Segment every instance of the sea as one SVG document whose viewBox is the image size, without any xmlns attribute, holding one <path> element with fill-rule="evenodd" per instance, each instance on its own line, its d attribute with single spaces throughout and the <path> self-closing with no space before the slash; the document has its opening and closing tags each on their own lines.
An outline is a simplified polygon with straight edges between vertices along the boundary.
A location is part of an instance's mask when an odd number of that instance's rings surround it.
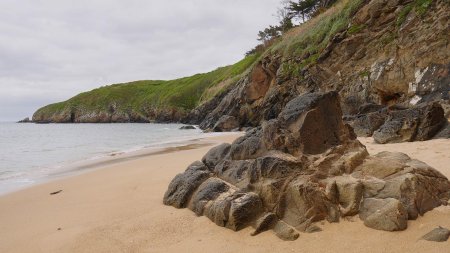
<svg viewBox="0 0 450 253">
<path fill-rule="evenodd" d="M 52 124 L 14 123 L 0 123 L 0 195 L 47 181 L 53 178 L 68 175 L 74 171 L 74 164 L 89 164 L 110 157 L 136 152 L 142 150 L 156 150 L 164 148 L 186 145 L 187 142 L 219 134 L 215 133 L 203 133 L 200 129 L 186 130 L 180 130 L 181 124 L 124 123 L 104 124 Z M 89 166 L 79 166 L 85 170 L 89 169 Z"/>
</svg>

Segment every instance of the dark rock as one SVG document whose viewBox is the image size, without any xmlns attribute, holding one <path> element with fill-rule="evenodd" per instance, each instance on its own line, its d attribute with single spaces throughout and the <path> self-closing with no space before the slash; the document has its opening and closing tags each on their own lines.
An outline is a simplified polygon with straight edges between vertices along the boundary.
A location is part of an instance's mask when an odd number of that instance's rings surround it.
<svg viewBox="0 0 450 253">
<path fill-rule="evenodd" d="M 417 129 L 417 133 L 414 140 L 419 141 L 423 141 L 431 139 L 435 135 L 440 131 L 447 122 L 447 120 L 444 115 L 444 111 L 442 107 L 439 103 L 435 102 L 421 108 L 422 114 L 420 119 L 420 123 Z"/>
<path fill-rule="evenodd" d="M 408 219 L 413 219 L 438 206 L 447 203 L 450 197 L 450 182 L 442 174 L 425 164 L 400 153 L 382 152 L 374 156 L 370 156 L 364 146 L 356 139 L 351 127 L 343 123 L 339 98 L 336 92 L 307 94 L 298 97 L 289 103 L 276 119 L 269 120 L 260 127 L 254 128 L 231 144 L 223 144 L 213 148 L 203 157 L 202 162 L 195 163 L 183 174 L 177 176 L 172 182 L 166 194 L 182 201 L 164 202 L 177 207 L 189 202 L 189 206 L 197 215 L 204 215 L 218 225 L 237 230 L 249 225 L 254 225 L 256 234 L 267 229 L 273 229 L 278 236 L 285 240 L 295 240 L 299 236 L 298 231 L 309 232 L 316 232 L 321 230 L 315 223 L 321 221 L 338 222 L 341 217 L 359 214 L 366 226 L 376 229 L 391 231 L 406 229 Z M 195 177 L 197 173 L 206 173 L 199 178 Z"/>
<path fill-rule="evenodd" d="M 29 117 L 28 117 L 24 118 L 24 119 L 17 122 L 18 123 L 33 123 L 32 119 L 31 121 Z"/>
<path fill-rule="evenodd" d="M 447 241 L 450 236 L 450 230 L 447 229 L 442 227 L 437 227 L 439 228 L 436 228 L 431 231 L 423 236 L 422 237 L 421 239 L 429 241 L 439 242 L 443 242 Z"/>
<path fill-rule="evenodd" d="M 340 108 L 339 95 L 335 92 L 327 93 L 312 93 L 303 95 L 296 98 L 289 102 L 280 114 L 277 120 L 273 120 L 263 127 L 264 141 L 268 149 L 275 149 L 292 154 L 304 153 L 305 154 L 316 154 L 321 153 L 334 146 L 338 146 L 348 140 L 354 139 L 353 132 L 342 121 L 342 112 Z"/>
<path fill-rule="evenodd" d="M 199 164 L 202 162 L 195 162 L 183 173 L 176 176 L 171 182 L 164 196 L 164 200 L 163 201 L 165 205 L 171 205 L 177 208 L 183 208 L 187 206 L 187 203 L 193 193 L 200 185 L 204 181 L 210 176 L 206 166 Z"/>
<path fill-rule="evenodd" d="M 50 195 L 55 195 L 60 193 L 64 190 L 57 190 L 59 191 L 51 192 Z"/>
<path fill-rule="evenodd" d="M 182 130 L 190 130 L 197 129 L 193 126 L 191 125 L 185 125 L 187 126 L 183 126 L 178 129 Z"/>
<path fill-rule="evenodd" d="M 388 116 L 388 114 L 383 112 L 371 112 L 369 113 L 355 116 L 352 120 L 348 121 L 353 128 L 357 136 L 365 137 L 369 137 L 373 135 L 373 133 L 383 125 Z"/>
<path fill-rule="evenodd" d="M 258 195 L 254 193 L 250 192 L 251 193 L 246 193 L 238 194 L 238 197 L 234 199 L 231 203 L 228 222 L 227 221 L 226 227 L 236 231 L 241 229 L 250 223 L 258 215 L 262 212 L 262 203 Z"/>
<path fill-rule="evenodd" d="M 202 159 L 202 161 L 206 166 L 212 170 L 213 170 L 216 165 L 228 156 L 230 149 L 231 145 L 226 143 L 217 146 L 209 150 Z"/>
<path fill-rule="evenodd" d="M 344 117 L 344 120 L 351 125 L 358 136 L 366 137 L 373 136 L 375 141 L 379 143 L 385 143 L 411 141 L 421 141 L 428 140 L 437 135 L 439 131 L 442 131 L 441 136 L 447 135 L 444 129 L 447 122 L 444 116 L 442 106 L 436 102 L 418 105 L 411 108 L 403 108 L 397 105 L 390 106 L 388 109 L 380 106 L 372 105 L 361 106 L 357 115 Z"/>
<path fill-rule="evenodd" d="M 450 138 L 450 122 L 447 122 L 441 130 L 442 131 L 440 131 L 432 138 L 435 139 L 446 139 Z"/>
<path fill-rule="evenodd" d="M 198 215 L 202 215 L 204 210 L 205 205 L 210 201 L 214 200 L 221 194 L 229 190 L 230 187 L 223 181 L 219 179 L 215 178 L 209 178 L 200 185 L 197 190 L 193 195 L 189 208 L 193 211 Z"/>
<path fill-rule="evenodd" d="M 240 126 L 239 122 L 238 121 L 234 116 L 224 115 L 217 121 L 213 128 L 214 131 L 219 132 L 225 132 L 234 130 L 239 128 Z"/>
<path fill-rule="evenodd" d="M 230 157 L 234 160 L 241 160 L 250 159 L 258 157 L 263 154 L 266 150 L 264 144 L 261 139 L 261 133 L 259 129 L 253 129 L 245 134 L 245 135 L 235 140 L 231 146 L 230 153 Z"/>
<path fill-rule="evenodd" d="M 312 93 L 297 97 L 288 103 L 279 116 L 279 122 L 285 125 L 286 129 L 289 133 L 287 146 L 293 150 L 298 149 L 298 143 L 301 143 L 300 151 L 307 154 L 317 154 L 323 152 L 330 147 L 339 145 L 344 140 L 349 137 L 348 129 L 344 125 L 341 119 L 342 115 L 338 94 L 335 92 L 327 93 Z"/>
<path fill-rule="evenodd" d="M 232 90 L 233 87 L 234 86 L 230 85 L 222 92 L 218 94 L 210 100 L 204 103 L 190 111 L 187 115 L 180 120 L 181 123 L 188 124 L 199 125 L 204 121 L 207 119 L 208 114 L 209 114 L 214 111 L 214 109 L 218 107 L 220 103 L 228 93 Z M 201 129 L 205 129 L 210 128 L 214 125 L 211 125 L 205 126 L 206 121 L 204 124 L 200 126 Z"/>
<path fill-rule="evenodd" d="M 411 109 L 396 111 L 390 113 L 388 118 L 384 124 L 373 134 L 374 140 L 378 143 L 388 143 L 410 141 L 422 141 L 430 139 L 442 129 L 447 121 L 444 115 L 444 111 L 439 103 L 430 103 L 428 104 L 424 104 Z"/>
<path fill-rule="evenodd" d="M 358 108 L 358 112 L 357 113 L 358 115 L 371 113 L 375 112 L 379 112 L 383 110 L 385 107 L 385 106 L 377 104 L 371 103 L 365 103 Z"/>
<path fill-rule="evenodd" d="M 217 165 L 214 170 L 215 173 L 219 174 L 222 179 L 240 188 L 246 189 L 250 182 L 251 178 L 251 174 L 255 172 L 255 168 L 256 164 L 255 161 L 249 160 L 225 160 Z"/>
</svg>

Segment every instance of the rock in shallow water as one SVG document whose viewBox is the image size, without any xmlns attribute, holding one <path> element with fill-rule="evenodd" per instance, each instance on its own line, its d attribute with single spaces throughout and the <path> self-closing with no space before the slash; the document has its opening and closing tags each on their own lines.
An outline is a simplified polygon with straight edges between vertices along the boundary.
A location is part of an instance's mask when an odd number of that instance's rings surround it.
<svg viewBox="0 0 450 253">
<path fill-rule="evenodd" d="M 390 231 L 407 229 L 407 219 L 412 219 L 448 201 L 450 194 L 450 182 L 442 174 L 425 164 L 400 153 L 383 152 L 374 156 L 370 156 L 364 146 L 357 140 L 352 128 L 343 123 L 338 94 L 334 92 L 305 94 L 296 98 L 290 102 L 277 118 L 266 122 L 260 127 L 251 130 L 231 144 L 223 144 L 213 148 L 199 161 L 189 166 L 187 170 L 173 179 L 164 197 L 164 203 L 178 208 L 189 207 L 197 214 L 206 216 L 218 225 L 235 230 L 239 230 L 246 226 L 255 226 L 255 235 L 267 229 L 273 229 L 278 236 L 285 240 L 295 240 L 299 236 L 298 231 L 312 232 L 321 230 L 313 223 L 324 220 L 336 223 L 341 217 L 359 214 L 365 225 L 371 228 Z"/>
<path fill-rule="evenodd" d="M 186 126 L 182 126 L 178 129 L 183 130 L 192 130 L 196 129 L 196 127 L 191 125 L 184 125 Z"/>
</svg>

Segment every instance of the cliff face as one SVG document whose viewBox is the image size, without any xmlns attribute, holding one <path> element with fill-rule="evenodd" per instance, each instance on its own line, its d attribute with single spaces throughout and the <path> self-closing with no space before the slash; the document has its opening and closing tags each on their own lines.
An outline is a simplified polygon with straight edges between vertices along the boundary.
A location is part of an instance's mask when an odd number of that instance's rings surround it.
<svg viewBox="0 0 450 253">
<path fill-rule="evenodd" d="M 447 1 L 421 1 L 374 0 L 363 2 L 357 7 L 350 10 L 348 26 L 334 34 L 323 49 L 314 51 L 303 50 L 311 40 L 307 37 L 293 42 L 292 35 L 285 36 L 279 44 L 288 47 L 293 45 L 301 50 L 291 51 L 271 49 L 247 76 L 240 81 L 200 123 L 202 128 L 212 128 L 222 115 L 228 115 L 236 117 L 242 126 L 257 126 L 263 121 L 275 118 L 288 101 L 297 95 L 309 92 L 337 90 L 342 98 L 341 106 L 346 115 L 358 114 L 360 107 L 368 103 L 382 107 L 395 105 L 407 108 L 423 102 L 439 100 L 448 102 L 450 78 L 449 21 L 450 9 Z M 328 18 L 335 20 L 335 12 L 346 12 L 348 2 L 337 9 L 333 9 L 312 20 L 308 28 L 299 27 L 299 34 L 305 33 L 304 29 L 314 30 Z M 190 115 L 200 113 L 195 110 Z"/>
<path fill-rule="evenodd" d="M 261 55 L 254 55 L 237 64 L 202 75 L 171 81 L 167 84 L 160 84 L 158 89 L 147 88 L 154 85 L 153 81 L 136 89 L 130 89 L 131 85 L 124 85 L 122 90 L 97 96 L 94 91 L 89 92 L 91 98 L 78 100 L 74 98 L 65 102 L 44 107 L 37 111 L 33 117 L 33 121 L 52 122 L 181 122 L 200 125 L 201 129 L 215 129 L 216 123 L 231 120 L 230 126 L 250 127 L 259 125 L 263 122 L 277 117 L 284 106 L 293 98 L 304 93 L 337 90 L 341 98 L 341 105 L 344 115 L 357 115 L 382 109 L 389 111 L 393 108 L 407 109 L 424 102 L 439 101 L 448 113 L 450 58 L 449 42 L 450 26 L 450 4 L 444 0 L 342 0 L 322 14 L 293 29 L 275 42 Z M 383 120 L 391 116 L 384 114 Z"/>
<path fill-rule="evenodd" d="M 38 111 L 33 116 L 33 122 L 40 123 L 132 123 L 130 122 L 139 123 L 145 123 L 153 121 L 160 122 L 172 122 L 176 119 L 179 119 L 185 116 L 187 112 L 180 109 L 150 109 L 146 111 L 123 108 L 119 108 L 112 106 L 107 109 L 85 109 L 81 107 L 73 108 L 65 108 L 62 110 L 51 112 L 46 112 L 47 107 L 45 107 Z"/>
</svg>

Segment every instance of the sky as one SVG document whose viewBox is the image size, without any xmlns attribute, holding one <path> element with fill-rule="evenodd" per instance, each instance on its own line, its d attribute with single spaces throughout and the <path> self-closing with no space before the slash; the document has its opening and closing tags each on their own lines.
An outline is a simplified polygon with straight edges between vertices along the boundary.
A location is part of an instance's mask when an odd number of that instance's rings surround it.
<svg viewBox="0 0 450 253">
<path fill-rule="evenodd" d="M 210 71 L 218 67 L 235 63 L 244 57 L 245 52 L 257 45 L 256 34 L 269 25 L 277 23 L 275 14 L 281 0 L 102 0 L 0 0 L 0 121 L 15 121 L 31 116 L 36 109 L 47 104 L 65 100 L 79 93 L 105 85 L 136 80 L 167 80 Z"/>
</svg>

